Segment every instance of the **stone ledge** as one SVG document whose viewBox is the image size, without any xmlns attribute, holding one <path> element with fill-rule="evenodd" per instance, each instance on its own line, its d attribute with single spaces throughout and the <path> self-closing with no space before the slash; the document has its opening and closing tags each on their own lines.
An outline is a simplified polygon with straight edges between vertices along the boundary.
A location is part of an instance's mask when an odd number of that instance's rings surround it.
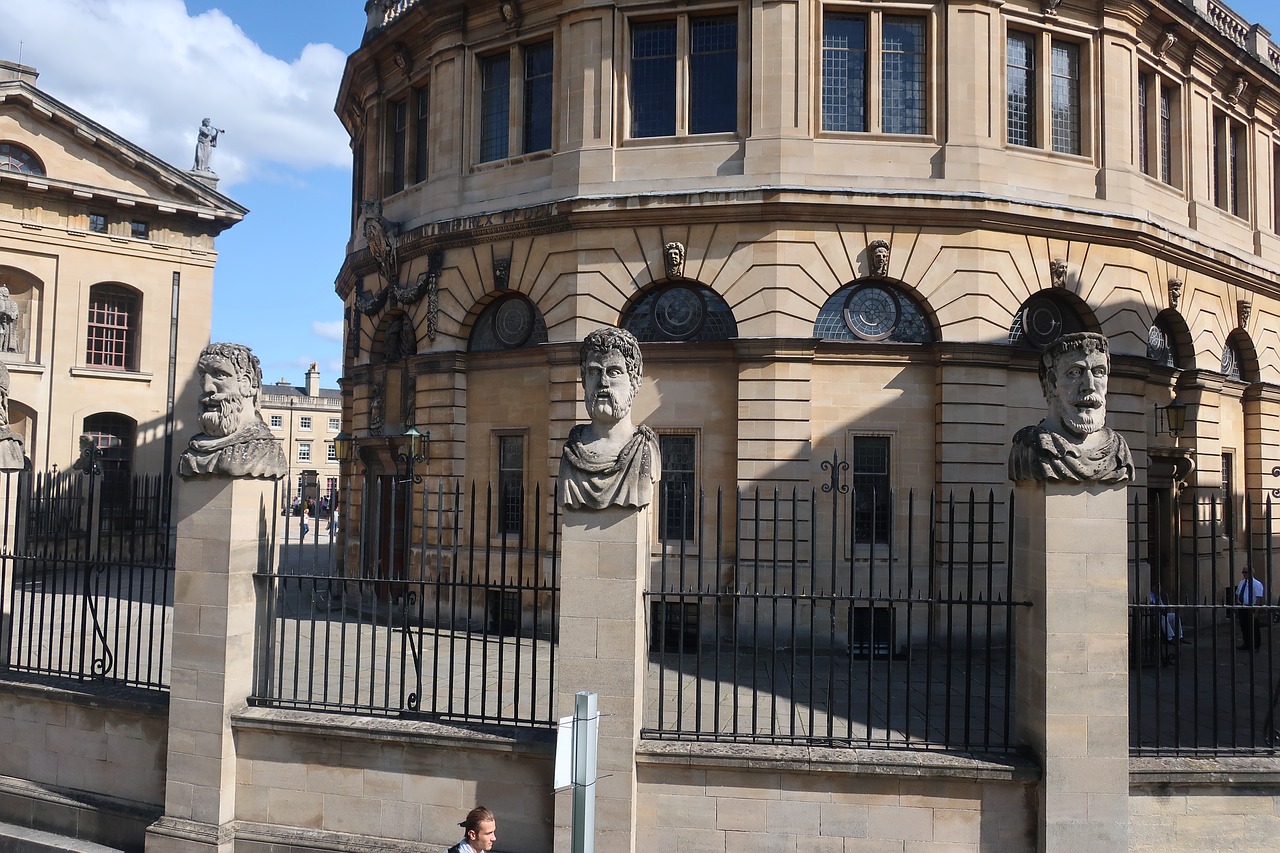
<svg viewBox="0 0 1280 853">
<path fill-rule="evenodd" d="M 1258 785 L 1280 785 L 1280 756 L 1267 755 L 1254 757 L 1237 756 L 1200 758 L 1184 757 L 1135 757 L 1130 759 L 1130 789 L 1174 785 L 1187 786 Z"/>
<path fill-rule="evenodd" d="M 0 678 L 0 690 L 12 694 L 51 701 L 60 701 L 75 704 L 79 706 L 145 714 L 167 714 L 169 703 L 169 693 L 124 686 L 112 685 L 91 681 L 77 681 L 61 678 L 31 674 L 7 673 Z"/>
<path fill-rule="evenodd" d="M 25 828 L 103 845 L 111 848 L 140 849 L 147 826 L 162 815 L 164 808 L 160 804 L 143 803 L 81 790 L 69 789 L 7 776 L 0 776 L 0 820 Z"/>
<path fill-rule="evenodd" d="M 233 823 L 236 849 L 259 853 L 273 853 L 280 850 L 297 851 L 309 850 L 319 853 L 440 853 L 442 844 L 410 841 L 316 829 L 259 823 L 240 820 Z"/>
<path fill-rule="evenodd" d="M 499 752 L 544 754 L 549 757 L 555 753 L 555 730 L 450 725 L 422 720 L 397 718 L 361 717 L 338 714 L 262 707 L 242 706 L 231 713 L 231 722 L 234 729 L 281 733 L 291 733 L 333 739 L 425 744 L 454 748 L 464 745 L 468 748 Z"/>
<path fill-rule="evenodd" d="M 700 766 L 777 771 L 820 772 L 917 778 L 945 778 L 990 781 L 1035 782 L 1041 778 L 1041 769 L 1034 761 L 1022 755 L 978 756 L 929 751 L 856 749 L 665 741 L 642 741 L 637 749 L 636 762 L 643 765 Z"/>
</svg>

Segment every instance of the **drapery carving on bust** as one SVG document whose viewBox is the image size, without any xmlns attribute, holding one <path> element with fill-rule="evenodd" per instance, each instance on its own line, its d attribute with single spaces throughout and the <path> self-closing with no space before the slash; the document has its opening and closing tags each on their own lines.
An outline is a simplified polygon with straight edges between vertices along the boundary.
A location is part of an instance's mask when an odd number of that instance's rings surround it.
<svg viewBox="0 0 1280 853">
<path fill-rule="evenodd" d="M 10 375 L 6 366 L 0 362 L 0 471 L 6 472 L 22 470 L 25 466 L 24 439 L 11 429 L 8 407 L 10 390 Z"/>
</svg>

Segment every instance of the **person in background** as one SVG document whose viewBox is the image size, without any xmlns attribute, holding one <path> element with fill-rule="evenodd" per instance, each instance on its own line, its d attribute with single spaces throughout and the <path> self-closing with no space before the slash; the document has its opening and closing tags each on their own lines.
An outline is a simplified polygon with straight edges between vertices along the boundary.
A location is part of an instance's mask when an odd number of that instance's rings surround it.
<svg viewBox="0 0 1280 853">
<path fill-rule="evenodd" d="M 445 853 L 482 853 L 493 850 L 496 839 L 496 822 L 493 812 L 483 805 L 478 805 L 469 812 L 464 820 L 458 824 L 464 831 L 464 838 Z"/>
<path fill-rule="evenodd" d="M 1236 648 L 1240 650 L 1257 651 L 1261 646 L 1261 626 L 1253 607 L 1265 604 L 1265 590 L 1261 581 L 1253 577 L 1250 567 L 1246 567 L 1241 572 L 1242 578 L 1236 587 L 1235 594 L 1237 603 L 1242 606 L 1238 613 L 1238 621 L 1240 632 L 1240 644 Z"/>
</svg>

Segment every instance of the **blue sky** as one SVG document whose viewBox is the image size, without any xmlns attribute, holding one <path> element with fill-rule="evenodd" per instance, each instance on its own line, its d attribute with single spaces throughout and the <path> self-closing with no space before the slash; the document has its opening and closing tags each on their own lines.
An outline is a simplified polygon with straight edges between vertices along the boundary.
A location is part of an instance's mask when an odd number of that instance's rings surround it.
<svg viewBox="0 0 1280 853">
<path fill-rule="evenodd" d="M 211 163 L 223 180 L 219 188 L 251 211 L 244 221 L 219 237 L 212 338 L 248 344 L 260 355 L 267 382 L 283 378 L 300 385 L 307 364 L 319 362 L 325 387 L 333 387 L 341 370 L 341 305 L 332 288 L 349 237 L 350 155 L 347 138 L 332 110 L 346 55 L 358 46 L 364 29 L 364 0 L 16 0 L 5 4 L 0 56 L 38 67 L 42 89 L 182 169 L 191 165 L 196 129 L 204 115 L 226 131 Z M 1249 21 L 1263 24 L 1280 43 L 1280 4 L 1275 0 L 1237 0 L 1227 3 Z"/>
</svg>

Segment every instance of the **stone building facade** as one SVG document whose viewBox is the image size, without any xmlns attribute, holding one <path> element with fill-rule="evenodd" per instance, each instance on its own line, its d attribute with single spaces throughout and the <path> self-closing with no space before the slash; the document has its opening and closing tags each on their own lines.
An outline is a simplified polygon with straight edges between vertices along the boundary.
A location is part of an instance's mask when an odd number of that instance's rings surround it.
<svg viewBox="0 0 1280 853">
<path fill-rule="evenodd" d="M 371 3 L 364 45 L 350 57 L 337 103 L 355 153 L 351 243 L 336 285 L 346 307 L 345 423 L 359 445 L 352 484 L 387 491 L 398 436 L 410 426 L 431 434 L 428 473 L 484 482 L 548 483 L 579 408 L 575 341 L 600 324 L 625 325 L 645 343 L 647 383 L 636 402 L 638 418 L 659 431 L 671 470 L 689 485 L 812 484 L 833 452 L 854 462 L 853 483 L 899 492 L 1004 487 L 1007 446 L 1015 429 L 1040 417 L 1036 350 L 1061 332 L 1085 329 L 1107 334 L 1115 362 L 1109 410 L 1136 454 L 1136 493 L 1167 494 L 1184 485 L 1229 501 L 1236 533 L 1244 532 L 1243 502 L 1276 486 L 1280 366 L 1274 359 L 1280 255 L 1280 53 L 1265 31 L 1216 2 L 1031 3 L 816 3 L 762 6 L 712 2 L 674 9 L 631 3 L 605 9 L 551 3 L 437 7 L 423 2 Z M 1186 403 L 1189 425 L 1174 438 L 1157 407 Z M 1167 517 L 1149 535 L 1168 544 L 1177 524 Z"/>
<path fill-rule="evenodd" d="M 1278 484 L 1280 417 L 1280 50 L 1265 31 L 1214 0 L 1171 0 L 741 4 L 401 3 L 371 2 L 364 43 L 349 59 L 336 107 L 353 140 L 352 239 L 336 285 L 346 313 L 343 425 L 355 440 L 344 570 L 383 573 L 390 551 L 361 545 L 386 523 L 362 524 L 362 512 L 414 519 L 398 458 L 407 430 L 430 434 L 427 475 L 542 490 L 543 502 L 500 517 L 498 532 L 531 534 L 535 515 L 550 547 L 551 483 L 570 427 L 581 419 L 578 341 L 602 324 L 628 327 L 643 343 L 646 377 L 633 413 L 660 435 L 666 481 L 682 485 L 811 489 L 826 480 L 823 463 L 846 458 L 854 487 L 887 503 L 856 506 L 851 523 L 870 547 L 843 553 L 856 588 L 863 559 L 904 532 L 910 520 L 886 500 L 889 493 L 1006 492 L 1010 438 L 1043 415 L 1037 353 L 1060 333 L 1094 330 L 1110 339 L 1109 422 L 1132 447 L 1137 474 L 1129 492 L 1159 508 L 1143 529 L 1146 583 L 1203 588 L 1209 577 L 1196 559 L 1177 575 L 1167 554 L 1206 554 L 1172 495 L 1219 499 L 1229 532 L 1209 549 L 1247 556 L 1250 514 Z M 719 777 L 715 758 L 659 758 L 637 775 L 648 840 L 665 843 L 697 831 L 712 799 L 735 830 L 767 836 L 773 799 L 779 813 L 800 814 L 815 759 L 752 773 L 745 749 L 729 778 Z M 1220 783 L 1227 768 L 1133 765 L 1128 776 L 1130 849 L 1202 844 L 1235 818 L 1196 819 L 1207 811 L 1252 818 L 1240 844 L 1261 848 L 1274 836 L 1275 811 Z M 948 828 L 936 810 L 913 839 L 895 835 L 927 797 L 903 780 L 877 791 L 876 758 L 829 782 L 834 797 L 889 796 L 868 806 L 886 849 L 910 849 L 911 840 L 1009 850 L 986 831 L 1026 819 L 1018 775 L 958 780 L 926 760 L 921 786 L 955 795 L 941 810 L 977 808 L 983 819 Z M 687 521 L 655 512 L 654 542 L 671 541 Z M 1272 765 L 1240 770 L 1269 803 Z M 1166 406 L 1184 404 L 1187 425 L 1172 435 Z M 391 570 L 414 578 L 418 563 L 410 547 Z"/>
<path fill-rule="evenodd" d="M 306 373 L 303 386 L 296 386 L 283 377 L 275 383 L 264 384 L 260 401 L 263 418 L 276 436 L 282 440 L 290 472 L 286 479 L 291 494 L 297 495 L 304 484 L 309 497 L 338 495 L 339 465 L 334 439 L 341 431 L 341 398 L 338 388 L 321 388 L 319 365 L 312 363 Z"/>
<path fill-rule="evenodd" d="M 0 282 L 9 292 L 0 294 L 0 357 L 10 373 L 9 414 L 35 469 L 66 468 L 77 459 L 80 435 L 93 435 L 111 470 L 156 474 L 175 465 L 174 437 L 185 433 L 179 413 L 194 411 L 191 366 L 210 335 L 215 236 L 242 219 L 247 210 L 215 190 L 216 176 L 188 173 L 162 161 L 36 87 L 36 69 L 0 61 Z"/>
</svg>

